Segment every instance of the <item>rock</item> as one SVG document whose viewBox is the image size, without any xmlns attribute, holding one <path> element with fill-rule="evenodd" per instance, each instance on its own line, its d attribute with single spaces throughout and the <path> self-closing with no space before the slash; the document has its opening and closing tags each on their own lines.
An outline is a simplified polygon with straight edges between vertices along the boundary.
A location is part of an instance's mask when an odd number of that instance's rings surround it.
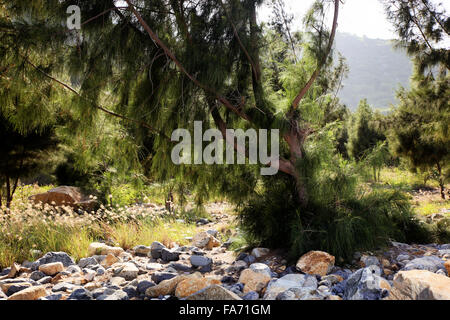
<svg viewBox="0 0 450 320">
<path fill-rule="evenodd" d="M 89 245 L 88 251 L 90 256 L 99 255 L 105 255 L 112 254 L 117 257 L 118 256 L 124 251 L 122 248 L 118 247 L 113 247 L 109 246 L 104 243 L 94 242 Z"/>
<path fill-rule="evenodd" d="M 319 251 L 310 251 L 299 259 L 296 265 L 297 269 L 307 274 L 324 276 L 330 272 L 334 265 L 335 261 L 335 257 L 325 252 Z"/>
<path fill-rule="evenodd" d="M 32 286 L 31 283 L 28 283 L 24 282 L 22 283 L 16 283 L 2 284 L 1 287 L 4 293 L 6 293 L 7 296 L 10 296 L 18 292 L 28 288 Z"/>
<path fill-rule="evenodd" d="M 270 277 L 272 276 L 272 273 L 270 269 L 266 264 L 260 263 L 252 263 L 249 268 L 253 271 L 257 273 L 265 274 Z"/>
<path fill-rule="evenodd" d="M 250 254 L 256 258 L 260 258 L 269 254 L 270 253 L 270 249 L 264 248 L 254 248 Z"/>
<path fill-rule="evenodd" d="M 42 272 L 40 271 L 35 271 L 30 274 L 30 279 L 35 280 L 33 281 L 38 281 L 43 278 L 47 276 Z"/>
<path fill-rule="evenodd" d="M 363 267 L 376 266 L 380 266 L 380 263 L 377 257 L 373 256 L 369 256 L 363 255 L 360 260 L 362 264 Z"/>
<path fill-rule="evenodd" d="M 111 266 L 116 263 L 120 262 L 120 259 L 111 253 L 108 253 L 105 258 L 101 263 L 102 266 L 107 268 Z"/>
<path fill-rule="evenodd" d="M 233 273 L 239 272 L 247 268 L 248 265 L 247 262 L 246 262 L 242 260 L 238 260 L 234 262 L 233 265 L 232 265 L 226 269 L 226 272 Z"/>
<path fill-rule="evenodd" d="M 74 261 L 67 253 L 63 252 L 49 252 L 35 262 L 33 263 L 31 268 L 33 271 L 38 270 L 39 266 L 42 265 L 51 263 L 60 262 L 62 263 L 64 267 L 67 267 L 76 263 Z"/>
<path fill-rule="evenodd" d="M 150 256 L 154 259 L 158 259 L 162 257 L 162 249 L 166 248 L 163 244 L 157 241 L 156 241 L 151 244 L 151 249 Z"/>
<path fill-rule="evenodd" d="M 193 236 L 192 241 L 193 245 L 199 248 L 205 248 L 209 250 L 210 250 L 214 247 L 216 247 L 220 246 L 220 242 L 219 240 L 215 238 L 207 232 L 201 232 Z"/>
<path fill-rule="evenodd" d="M 8 300 L 36 300 L 47 295 L 47 293 L 44 286 L 33 286 L 26 289 L 20 291 L 8 297 Z"/>
<path fill-rule="evenodd" d="M 190 257 L 190 259 L 191 265 L 194 267 L 201 267 L 210 266 L 212 263 L 212 259 L 208 258 L 209 257 L 201 256 L 194 255 Z"/>
<path fill-rule="evenodd" d="M 444 269 L 444 261 L 441 259 L 435 256 L 424 256 L 426 257 L 418 258 L 414 259 L 407 263 L 403 269 L 404 271 L 415 270 L 427 270 L 431 272 L 435 272 L 440 269 Z"/>
<path fill-rule="evenodd" d="M 373 273 L 371 269 L 367 268 L 363 268 L 358 270 L 351 276 L 346 280 L 346 284 L 344 292 L 344 299 L 349 300 L 380 300 L 384 298 L 389 294 L 390 286 L 388 282 L 384 279 L 377 275 Z"/>
<path fill-rule="evenodd" d="M 85 268 L 89 266 L 98 264 L 98 261 L 93 257 L 89 257 L 87 258 L 83 258 L 79 260 L 78 265 L 81 268 Z"/>
<path fill-rule="evenodd" d="M 51 283 L 52 279 L 52 277 L 51 276 L 47 276 L 43 278 L 38 281 L 38 284 L 42 285 L 45 284 Z"/>
<path fill-rule="evenodd" d="M 68 186 L 61 186 L 56 188 L 52 189 L 47 192 L 31 196 L 29 199 L 30 200 L 37 204 L 41 202 L 41 203 L 50 205 L 61 206 L 69 206 L 75 209 L 82 209 L 90 212 L 94 210 L 99 205 L 96 201 L 88 198 L 81 194 L 79 188 L 72 187 Z"/>
<path fill-rule="evenodd" d="M 135 264 L 128 262 L 122 265 L 123 268 L 121 270 L 118 274 L 119 277 L 122 277 L 129 281 L 129 280 L 133 280 L 137 278 L 139 271 Z"/>
<path fill-rule="evenodd" d="M 77 265 L 72 265 L 68 267 L 65 271 L 72 274 L 73 273 L 80 273 L 82 272 L 81 268 Z"/>
<path fill-rule="evenodd" d="M 407 254 L 401 254 L 397 256 L 397 261 L 402 262 L 400 261 L 410 260 L 410 256 Z"/>
<path fill-rule="evenodd" d="M 54 262 L 56 263 L 52 263 L 44 264 L 39 266 L 39 271 L 40 271 L 49 276 L 53 276 L 60 272 L 62 272 L 64 269 L 64 265 L 60 262 Z"/>
<path fill-rule="evenodd" d="M 53 286 L 52 291 L 55 292 L 65 291 L 72 290 L 77 286 L 71 283 L 62 282 Z"/>
<path fill-rule="evenodd" d="M 84 288 L 79 288 L 75 290 L 74 290 L 71 295 L 66 299 L 68 300 L 92 300 L 93 298 L 93 297 L 92 293 Z"/>
<path fill-rule="evenodd" d="M 179 283 L 184 280 L 188 279 L 192 277 L 199 277 L 199 275 L 195 274 L 187 276 L 184 275 L 178 276 L 177 276 L 171 279 L 162 281 L 162 282 L 155 286 L 151 287 L 146 290 L 146 295 L 150 297 L 158 297 L 161 295 L 165 296 L 168 295 L 173 295 L 178 284 Z"/>
<path fill-rule="evenodd" d="M 409 271 L 401 271 L 397 273 L 394 279 L 393 288 L 389 297 L 387 298 L 390 300 L 450 300 L 450 278 L 445 276 L 436 274 L 426 270 L 411 270 Z"/>
<path fill-rule="evenodd" d="M 177 273 L 165 272 L 157 272 L 153 274 L 152 274 L 151 278 L 154 283 L 155 281 L 156 285 L 165 280 L 168 280 L 176 277 L 177 275 Z"/>
<path fill-rule="evenodd" d="M 204 277 L 200 278 L 192 278 L 186 279 L 180 282 L 177 286 L 175 292 L 175 296 L 179 298 L 184 298 L 189 296 L 203 289 L 212 285 L 217 285 L 221 283 L 219 280 L 213 279 L 202 278 Z"/>
<path fill-rule="evenodd" d="M 152 282 L 147 280 L 143 280 L 138 283 L 137 288 L 138 293 L 143 294 L 145 294 L 146 290 L 151 287 L 155 286 L 156 284 Z"/>
<path fill-rule="evenodd" d="M 239 296 L 232 292 L 226 289 L 219 285 L 212 285 L 201 290 L 185 298 L 187 300 L 199 300 L 197 301 L 205 300 L 218 300 L 216 301 L 222 300 L 220 301 L 227 300 L 242 300 Z"/>
<path fill-rule="evenodd" d="M 450 260 L 446 261 L 444 264 L 444 268 L 445 266 L 448 275 L 450 276 Z"/>
<path fill-rule="evenodd" d="M 240 283 L 244 284 L 244 291 L 243 289 L 244 294 L 249 293 L 247 292 L 254 291 L 259 292 L 264 288 L 265 288 L 271 279 L 271 277 L 264 273 L 262 273 L 256 272 L 250 269 L 245 269 L 243 272 L 242 270 L 239 280 Z"/>
<path fill-rule="evenodd" d="M 102 295 L 97 298 L 97 300 L 111 300 L 118 301 L 129 300 L 129 295 L 125 290 L 124 292 L 125 288 L 124 290 L 118 290 L 111 294 L 107 295 Z"/>
<path fill-rule="evenodd" d="M 50 295 L 39 299 L 46 300 L 57 301 L 62 299 L 62 294 L 54 294 Z"/>
<path fill-rule="evenodd" d="M 251 291 L 249 292 L 242 297 L 242 300 L 249 300 L 247 301 L 259 300 L 260 296 L 258 295 L 260 294 L 254 291 Z"/>
<path fill-rule="evenodd" d="M 318 293 L 315 289 L 308 287 L 304 287 L 306 288 L 292 288 L 279 294 L 276 298 L 276 300 L 322 300 Z"/>
<path fill-rule="evenodd" d="M 266 289 L 265 295 L 264 296 L 264 300 L 275 300 L 278 295 L 283 292 L 293 288 L 309 288 L 313 290 L 317 289 L 317 279 L 313 276 L 309 275 L 297 274 L 288 274 L 277 280 L 270 282 Z"/>
<path fill-rule="evenodd" d="M 142 245 L 137 245 L 139 246 L 135 246 L 132 250 L 133 250 L 135 255 L 140 256 L 148 256 L 151 252 L 151 247 Z"/>
<path fill-rule="evenodd" d="M 151 270 L 151 271 L 155 270 L 159 270 L 163 269 L 163 265 L 159 263 L 150 263 L 146 264 L 146 270 Z"/>
<path fill-rule="evenodd" d="M 169 267 L 174 269 L 178 271 L 187 272 L 193 271 L 191 270 L 193 269 L 189 266 L 181 263 L 172 263 L 168 265 L 170 266 Z"/>
<path fill-rule="evenodd" d="M 161 251 L 161 259 L 167 262 L 174 261 L 178 261 L 180 256 L 181 252 L 173 251 L 166 248 L 163 248 Z"/>
</svg>

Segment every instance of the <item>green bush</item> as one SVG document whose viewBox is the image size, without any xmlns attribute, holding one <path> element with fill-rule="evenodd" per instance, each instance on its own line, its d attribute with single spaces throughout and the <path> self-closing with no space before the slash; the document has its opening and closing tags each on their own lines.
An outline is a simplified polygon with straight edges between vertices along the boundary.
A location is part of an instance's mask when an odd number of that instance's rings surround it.
<svg viewBox="0 0 450 320">
<path fill-rule="evenodd" d="M 329 141 L 325 137 L 310 144 L 307 155 L 297 167 L 308 192 L 309 201 L 307 207 L 299 207 L 297 200 L 296 185 L 290 177 L 283 175 L 263 178 L 261 191 L 251 196 L 249 200 L 241 206 L 239 211 L 240 225 L 249 242 L 271 247 L 290 248 L 291 256 L 295 258 L 310 250 L 323 250 L 335 255 L 338 259 L 350 260 L 355 251 L 375 249 L 384 245 L 391 239 L 404 242 L 414 242 L 427 243 L 432 240 L 432 232 L 415 218 L 408 196 L 396 190 L 371 190 L 359 183 L 357 168 L 329 150 Z"/>
</svg>

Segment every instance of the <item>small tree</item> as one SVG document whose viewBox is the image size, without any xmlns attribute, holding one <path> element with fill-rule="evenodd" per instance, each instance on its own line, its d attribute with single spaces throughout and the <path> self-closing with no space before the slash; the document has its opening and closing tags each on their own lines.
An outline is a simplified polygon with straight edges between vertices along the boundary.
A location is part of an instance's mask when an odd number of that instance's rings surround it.
<svg viewBox="0 0 450 320">
<path fill-rule="evenodd" d="M 349 120 L 348 129 L 348 137 L 347 148 L 349 156 L 359 161 L 375 147 L 379 141 L 385 140 L 385 136 L 377 129 L 374 123 L 374 114 L 366 99 L 360 101 L 360 103 L 356 112 Z"/>
<path fill-rule="evenodd" d="M 441 197 L 445 200 L 445 194 L 444 190 L 446 181 L 448 178 L 448 164 L 450 160 L 450 136 L 448 130 L 448 125 L 450 122 L 450 111 L 448 98 L 449 86 L 449 76 L 435 80 L 432 76 L 428 77 L 416 76 L 411 92 L 403 89 L 398 93 L 400 103 L 393 116 L 391 133 L 389 139 L 392 150 L 397 155 L 406 158 L 414 168 L 419 168 L 427 171 L 435 169 L 437 174 L 435 175 L 440 187 Z"/>
</svg>

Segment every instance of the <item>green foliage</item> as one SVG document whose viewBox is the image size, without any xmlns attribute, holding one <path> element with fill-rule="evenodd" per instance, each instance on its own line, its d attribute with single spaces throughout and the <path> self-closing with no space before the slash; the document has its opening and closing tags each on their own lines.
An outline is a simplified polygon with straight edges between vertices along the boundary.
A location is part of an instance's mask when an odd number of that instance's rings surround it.
<svg viewBox="0 0 450 320">
<path fill-rule="evenodd" d="M 366 250 L 384 245 L 390 239 L 401 241 L 429 241 L 429 232 L 414 219 L 409 200 L 406 196 L 398 191 L 374 190 L 362 190 L 358 184 L 358 175 L 354 166 L 340 157 L 334 150 L 330 132 L 325 131 L 306 145 L 307 157 L 300 165 L 302 180 L 306 183 L 309 194 L 308 207 L 301 209 L 296 202 L 295 186 L 289 178 L 284 176 L 266 177 L 262 180 L 262 186 L 241 209 L 239 214 L 241 225 L 250 243 L 257 243 L 273 247 L 289 247 L 293 258 L 310 250 L 323 250 L 343 259 L 350 259 L 353 251 Z"/>
<path fill-rule="evenodd" d="M 366 99 L 361 101 L 355 114 L 350 117 L 348 125 L 348 139 L 347 146 L 348 154 L 353 158 L 360 161 L 365 155 L 372 151 L 374 147 L 376 147 L 378 142 L 385 140 L 384 136 L 376 126 L 375 116 L 370 106 L 368 104 Z"/>
<path fill-rule="evenodd" d="M 449 76 L 442 76 L 436 79 L 432 76 L 424 77 L 417 73 L 411 90 L 407 91 L 403 89 L 398 92 L 400 103 L 392 115 L 392 123 L 389 138 L 389 143 L 394 154 L 408 160 L 411 166 L 428 172 L 435 171 L 434 177 L 438 181 L 441 188 L 442 197 L 445 198 L 444 187 L 449 178 L 450 146 L 450 135 L 448 129 L 450 121 L 450 106 L 448 97 L 450 97 Z"/>
</svg>

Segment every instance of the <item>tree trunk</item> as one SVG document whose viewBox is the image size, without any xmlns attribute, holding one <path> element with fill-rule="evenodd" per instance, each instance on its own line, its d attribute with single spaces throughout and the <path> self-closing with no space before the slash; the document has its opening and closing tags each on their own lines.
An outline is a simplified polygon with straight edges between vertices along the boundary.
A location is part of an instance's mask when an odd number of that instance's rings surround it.
<svg viewBox="0 0 450 320">
<path fill-rule="evenodd" d="M 6 206 L 9 210 L 11 203 L 12 199 L 11 195 L 11 191 L 10 180 L 8 176 L 6 178 Z"/>
</svg>

